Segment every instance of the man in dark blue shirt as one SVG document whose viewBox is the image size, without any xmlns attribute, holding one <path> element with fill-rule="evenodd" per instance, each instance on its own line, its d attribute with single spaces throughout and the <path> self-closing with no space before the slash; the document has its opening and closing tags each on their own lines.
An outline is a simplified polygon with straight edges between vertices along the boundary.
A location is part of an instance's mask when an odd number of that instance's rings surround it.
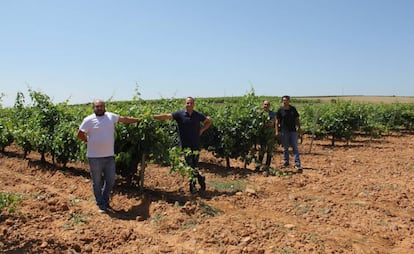
<svg viewBox="0 0 414 254">
<path fill-rule="evenodd" d="M 260 113 L 266 114 L 267 120 L 264 125 L 262 130 L 261 130 L 259 143 L 260 147 L 258 160 L 256 164 L 256 171 L 259 171 L 263 161 L 265 153 L 266 155 L 266 160 L 264 168 L 264 173 L 269 173 L 270 166 L 273 155 L 273 152 L 275 143 L 275 139 L 276 131 L 275 132 L 276 113 L 270 109 L 270 103 L 267 99 L 263 103 L 263 109 Z"/>
<path fill-rule="evenodd" d="M 180 144 L 183 149 L 188 148 L 195 152 L 185 156 L 186 163 L 193 168 L 193 176 L 197 179 L 200 186 L 200 191 L 204 192 L 206 187 L 205 182 L 205 177 L 201 175 L 198 171 L 199 162 L 200 140 L 200 136 L 210 127 L 211 123 L 210 117 L 206 116 L 199 112 L 194 110 L 194 98 L 187 96 L 185 104 L 185 110 L 179 110 L 170 114 L 154 115 L 154 119 L 161 120 L 170 120 L 174 119 L 178 124 L 179 136 Z M 190 193 L 195 193 L 198 191 L 195 187 L 195 181 L 190 181 Z"/>
</svg>

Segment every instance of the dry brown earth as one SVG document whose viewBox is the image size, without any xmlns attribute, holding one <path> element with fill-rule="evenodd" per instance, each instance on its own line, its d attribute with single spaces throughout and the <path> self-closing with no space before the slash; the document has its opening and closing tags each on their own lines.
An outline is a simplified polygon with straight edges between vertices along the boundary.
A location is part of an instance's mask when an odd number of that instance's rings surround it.
<svg viewBox="0 0 414 254">
<path fill-rule="evenodd" d="M 202 170 L 207 178 L 207 192 L 203 195 L 190 195 L 186 181 L 177 175 L 170 175 L 168 168 L 150 164 L 146 171 L 144 196 L 139 195 L 137 191 L 117 185 L 111 203 L 116 212 L 108 214 L 99 214 L 93 200 L 87 165 L 77 164 L 68 169 L 61 169 L 50 164 L 41 165 L 37 154 L 31 154 L 28 160 L 21 159 L 21 153 L 11 148 L 0 159 L 0 191 L 21 194 L 23 199 L 18 205 L 18 212 L 11 214 L 4 210 L 0 214 L 0 253 L 285 253 L 414 253 L 414 134 L 394 134 L 379 140 L 372 140 L 360 137 L 348 146 L 340 142 L 334 147 L 329 146 L 330 141 L 314 141 L 311 153 L 307 153 L 311 141 L 307 137 L 301 146 L 304 174 L 294 174 L 294 169 L 287 169 L 287 176 L 266 176 L 242 168 L 240 162 L 232 161 L 234 168 L 226 169 L 221 161 L 206 153 L 202 154 Z M 273 166 L 281 165 L 280 147 L 274 157 Z"/>
</svg>

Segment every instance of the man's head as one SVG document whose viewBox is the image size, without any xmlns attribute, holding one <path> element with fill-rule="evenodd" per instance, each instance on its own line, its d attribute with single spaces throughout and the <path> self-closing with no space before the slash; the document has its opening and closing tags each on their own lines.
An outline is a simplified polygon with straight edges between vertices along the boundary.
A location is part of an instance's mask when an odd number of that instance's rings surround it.
<svg viewBox="0 0 414 254">
<path fill-rule="evenodd" d="M 185 106 L 187 111 L 192 112 L 194 108 L 194 98 L 192 97 L 187 97 L 185 102 Z"/>
<path fill-rule="evenodd" d="M 290 102 L 290 96 L 286 95 L 285 94 L 282 98 L 282 103 L 283 101 L 284 106 L 289 106 Z"/>
<path fill-rule="evenodd" d="M 266 100 L 263 102 L 263 107 L 264 111 L 268 112 L 270 109 L 270 102 Z"/>
<path fill-rule="evenodd" d="M 105 111 L 105 103 L 104 101 L 99 99 L 95 99 L 93 103 L 93 109 L 96 116 L 100 116 L 104 115 Z"/>
</svg>

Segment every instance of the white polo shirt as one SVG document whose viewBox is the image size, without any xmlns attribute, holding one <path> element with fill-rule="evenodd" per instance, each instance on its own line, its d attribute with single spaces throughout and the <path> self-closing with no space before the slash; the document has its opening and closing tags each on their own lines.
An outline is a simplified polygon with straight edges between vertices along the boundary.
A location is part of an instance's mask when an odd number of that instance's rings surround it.
<svg viewBox="0 0 414 254">
<path fill-rule="evenodd" d="M 105 112 L 104 116 L 97 116 L 94 114 L 87 116 L 80 125 L 79 129 L 87 134 L 88 139 L 87 146 L 87 152 L 86 156 L 92 158 L 96 158 L 114 156 L 114 133 L 115 125 L 118 121 L 120 116 L 116 114 L 109 112 Z"/>
</svg>

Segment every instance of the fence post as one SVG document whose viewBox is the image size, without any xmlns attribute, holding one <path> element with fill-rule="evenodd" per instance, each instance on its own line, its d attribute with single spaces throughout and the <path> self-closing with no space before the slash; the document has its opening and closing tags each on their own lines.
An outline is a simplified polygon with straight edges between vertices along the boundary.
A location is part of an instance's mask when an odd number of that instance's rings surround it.
<svg viewBox="0 0 414 254">
<path fill-rule="evenodd" d="M 317 123 L 319 116 L 319 109 L 316 113 L 314 124 L 312 131 L 312 135 L 309 149 L 308 153 L 311 153 L 311 151 L 313 143 L 316 130 Z"/>
<path fill-rule="evenodd" d="M 146 157 L 145 153 L 143 153 L 141 159 L 141 168 L 139 172 L 139 188 L 140 194 L 142 194 L 144 190 L 144 177 L 146 164 L 145 161 Z"/>
</svg>

